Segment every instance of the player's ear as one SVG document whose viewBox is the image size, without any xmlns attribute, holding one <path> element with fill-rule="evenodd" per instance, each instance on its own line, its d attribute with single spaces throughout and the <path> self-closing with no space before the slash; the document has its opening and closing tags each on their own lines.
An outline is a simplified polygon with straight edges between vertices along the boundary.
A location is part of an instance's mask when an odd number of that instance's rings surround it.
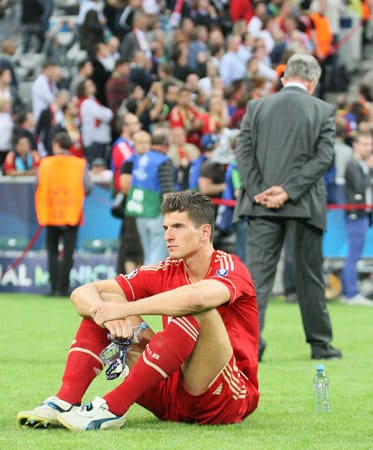
<svg viewBox="0 0 373 450">
<path fill-rule="evenodd" d="M 206 240 L 210 240 L 212 232 L 212 230 L 211 225 L 207 224 L 203 224 L 202 227 L 203 236 Z"/>
</svg>

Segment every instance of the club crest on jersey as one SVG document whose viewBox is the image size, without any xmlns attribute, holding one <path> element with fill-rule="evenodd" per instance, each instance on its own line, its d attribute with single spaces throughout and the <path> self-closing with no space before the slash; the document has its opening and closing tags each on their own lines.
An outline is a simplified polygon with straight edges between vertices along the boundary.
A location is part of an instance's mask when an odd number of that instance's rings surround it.
<svg viewBox="0 0 373 450">
<path fill-rule="evenodd" d="M 229 271 L 228 270 L 227 268 L 223 269 L 219 269 L 216 271 L 216 275 L 220 276 L 225 277 L 227 276 Z"/>
<path fill-rule="evenodd" d="M 125 276 L 127 279 L 131 279 L 135 277 L 136 276 L 138 271 L 137 270 L 136 268 L 135 270 L 134 270 L 131 272 L 125 275 Z"/>
</svg>

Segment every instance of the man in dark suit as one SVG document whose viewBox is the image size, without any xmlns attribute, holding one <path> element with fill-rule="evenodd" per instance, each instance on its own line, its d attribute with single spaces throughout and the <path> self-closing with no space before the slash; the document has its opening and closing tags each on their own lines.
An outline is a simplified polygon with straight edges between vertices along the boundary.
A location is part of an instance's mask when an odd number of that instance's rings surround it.
<svg viewBox="0 0 373 450">
<path fill-rule="evenodd" d="M 238 139 L 236 154 L 242 185 L 235 212 L 236 217 L 248 216 L 247 264 L 256 285 L 261 334 L 263 331 L 268 300 L 272 291 L 277 265 L 283 245 L 285 234 L 289 236 L 291 258 L 293 262 L 296 288 L 306 340 L 311 345 L 311 359 L 341 358 L 341 351 L 331 346 L 332 328 L 326 305 L 322 267 L 322 236 L 326 226 L 326 190 L 323 180 L 323 175 L 333 161 L 333 147 L 335 135 L 334 106 L 312 96 L 321 74 L 320 64 L 311 55 L 297 54 L 290 58 L 282 81 L 284 88 L 278 93 L 249 102 Z M 262 358 L 266 343 L 261 335 L 258 359 Z"/>
<path fill-rule="evenodd" d="M 93 67 L 93 72 L 90 78 L 94 81 L 97 90 L 96 97 L 104 106 L 107 106 L 107 101 L 106 97 L 105 88 L 106 83 L 110 77 L 112 72 L 107 66 L 106 62 L 109 55 L 109 51 L 108 46 L 103 42 L 101 42 L 96 45 L 95 50 L 95 55 L 91 62 Z"/>
<path fill-rule="evenodd" d="M 135 52 L 139 50 L 143 51 L 148 59 L 152 58 L 151 57 L 151 50 L 150 43 L 146 35 L 147 23 L 147 19 L 146 15 L 138 12 L 133 16 L 133 25 L 132 30 L 125 35 L 121 43 L 121 57 L 128 61 L 132 61 L 134 56 Z"/>
</svg>

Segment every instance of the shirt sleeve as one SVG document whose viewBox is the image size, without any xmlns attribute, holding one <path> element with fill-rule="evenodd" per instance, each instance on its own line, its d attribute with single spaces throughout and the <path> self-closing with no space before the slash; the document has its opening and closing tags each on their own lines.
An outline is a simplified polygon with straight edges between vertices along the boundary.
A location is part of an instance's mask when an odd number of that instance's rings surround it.
<svg viewBox="0 0 373 450">
<path fill-rule="evenodd" d="M 241 185 L 241 181 L 239 173 L 237 169 L 233 169 L 232 172 L 232 182 L 234 190 L 238 190 L 239 189 Z"/>
<path fill-rule="evenodd" d="M 121 169 L 120 173 L 123 174 L 127 174 L 131 175 L 133 170 L 133 165 L 134 165 L 133 161 L 125 161 L 121 167 Z"/>
<path fill-rule="evenodd" d="M 133 301 L 163 292 L 165 289 L 163 280 L 164 272 L 161 270 L 143 270 L 140 268 L 136 269 L 128 274 L 121 274 L 116 277 L 116 280 L 120 286 L 128 301 Z"/>
<path fill-rule="evenodd" d="M 159 166 L 158 172 L 159 180 L 160 180 L 161 192 L 164 193 L 172 192 L 174 191 L 175 183 L 175 169 L 173 165 L 172 164 L 171 160 L 167 160 Z"/>
<path fill-rule="evenodd" d="M 231 304 L 241 297 L 256 297 L 254 284 L 250 274 L 247 268 L 238 257 L 234 255 L 226 254 L 223 261 L 219 262 L 219 264 L 214 267 L 209 278 L 223 283 L 230 291 L 230 297 L 229 304 Z"/>
</svg>

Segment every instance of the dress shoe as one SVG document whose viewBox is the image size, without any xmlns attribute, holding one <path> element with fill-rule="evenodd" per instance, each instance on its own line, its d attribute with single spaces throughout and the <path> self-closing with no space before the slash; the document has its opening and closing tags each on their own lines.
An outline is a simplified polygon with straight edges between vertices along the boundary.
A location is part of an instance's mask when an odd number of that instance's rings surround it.
<svg viewBox="0 0 373 450">
<path fill-rule="evenodd" d="M 57 297 L 70 297 L 70 292 L 67 290 L 56 290 L 54 296 Z"/>
<path fill-rule="evenodd" d="M 338 349 L 331 346 L 327 346 L 325 347 L 314 347 L 312 348 L 311 359 L 317 360 L 326 359 L 338 359 L 342 358 L 342 352 Z"/>
<path fill-rule="evenodd" d="M 54 297 L 55 295 L 55 291 L 51 290 L 46 293 L 42 295 L 45 295 L 43 296 L 50 297 Z"/>
<path fill-rule="evenodd" d="M 293 303 L 298 303 L 297 297 L 296 293 L 293 293 L 285 295 L 285 301 L 286 303 L 290 303 L 295 304 Z"/>
</svg>

